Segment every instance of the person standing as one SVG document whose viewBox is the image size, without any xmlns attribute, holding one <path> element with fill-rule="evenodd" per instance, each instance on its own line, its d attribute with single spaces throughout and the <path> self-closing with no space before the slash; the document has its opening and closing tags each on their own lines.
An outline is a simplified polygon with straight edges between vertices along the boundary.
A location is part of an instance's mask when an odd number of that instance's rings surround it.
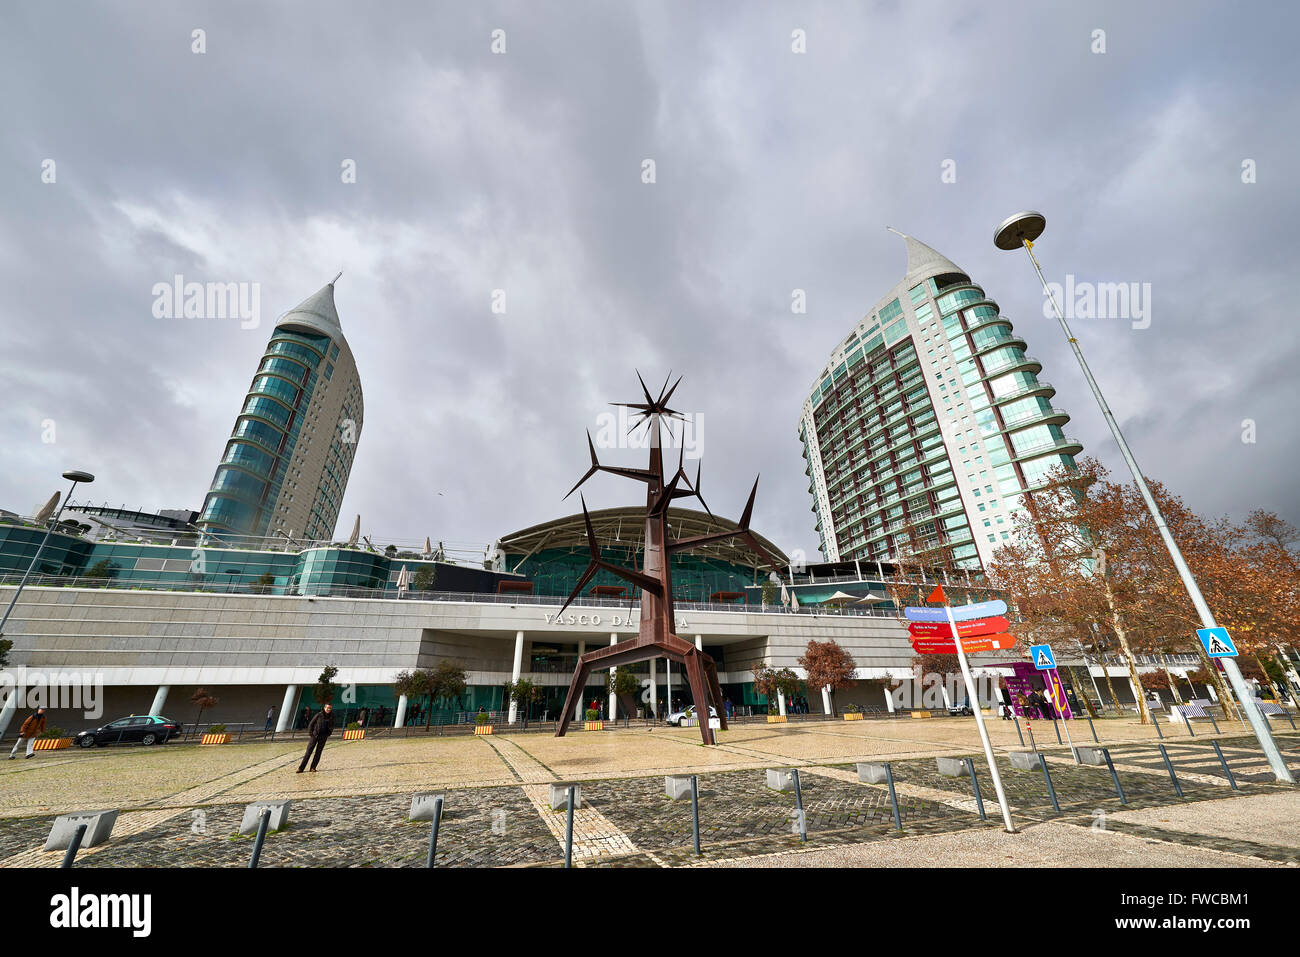
<svg viewBox="0 0 1300 957">
<path fill-rule="evenodd" d="M 19 748 L 26 740 L 26 759 L 33 757 L 36 738 L 45 730 L 46 720 L 44 707 L 39 707 L 26 718 L 20 728 L 18 737 L 9 757 L 13 761 Z"/>
<path fill-rule="evenodd" d="M 270 706 L 268 710 L 265 723 L 264 732 L 264 737 L 271 732 L 273 726 L 274 716 L 274 706 Z"/>
<path fill-rule="evenodd" d="M 334 721 L 331 704 L 325 704 L 322 711 L 316 714 L 308 726 L 309 741 L 301 763 L 297 773 L 302 773 L 311 759 L 310 771 L 315 772 L 327 739 L 333 733 Z"/>
</svg>

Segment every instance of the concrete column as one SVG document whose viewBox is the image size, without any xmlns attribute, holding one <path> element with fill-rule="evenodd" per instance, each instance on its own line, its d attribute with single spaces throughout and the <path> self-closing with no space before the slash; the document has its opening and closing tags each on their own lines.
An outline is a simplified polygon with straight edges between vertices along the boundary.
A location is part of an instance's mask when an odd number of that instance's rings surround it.
<svg viewBox="0 0 1300 957">
<path fill-rule="evenodd" d="M 582 720 L 584 715 L 586 705 L 585 700 L 585 684 L 579 691 L 579 698 L 575 706 L 575 711 L 573 717 L 574 720 Z M 579 659 L 585 652 L 586 640 L 579 640 L 577 647 L 577 652 Z"/>
<path fill-rule="evenodd" d="M 650 699 L 649 703 L 651 711 L 657 714 L 657 659 L 652 658 L 649 662 L 650 694 Z"/>
<path fill-rule="evenodd" d="M 943 676 L 945 680 L 940 683 L 941 690 L 945 708 L 951 709 L 953 705 L 946 679 L 947 675 Z"/>
<path fill-rule="evenodd" d="M 151 706 L 150 715 L 162 715 L 169 690 L 169 686 L 159 686 L 156 692 Z"/>
<path fill-rule="evenodd" d="M 512 682 L 518 681 L 521 675 L 524 634 L 524 631 L 518 631 L 516 635 L 512 671 Z M 509 702 L 508 719 L 508 724 L 515 724 L 517 717 L 517 701 L 512 697 Z"/>
<path fill-rule="evenodd" d="M 777 694 L 778 702 L 779 714 L 783 716 L 787 715 L 787 711 L 786 696 L 783 694 Z"/>
<path fill-rule="evenodd" d="M 824 714 L 829 715 L 831 714 L 831 703 L 830 699 L 829 686 L 824 686 L 822 689 L 822 698 L 824 710 Z"/>
<path fill-rule="evenodd" d="M 671 659 L 666 659 L 666 691 L 667 699 L 665 709 L 665 714 L 670 714 L 673 710 L 672 681 Z"/>
<path fill-rule="evenodd" d="M 702 650 L 702 635 L 695 635 L 694 637 L 695 643 L 697 650 Z"/>
<path fill-rule="evenodd" d="M 882 688 L 884 695 L 888 713 L 894 713 L 895 711 L 894 701 L 890 689 L 886 684 L 882 684 Z"/>
<path fill-rule="evenodd" d="M 4 735 L 16 711 L 17 704 L 20 694 L 19 688 L 15 687 L 10 690 L 4 704 L 0 709 L 0 736 Z"/>
<path fill-rule="evenodd" d="M 404 726 L 408 702 L 408 697 L 404 694 L 399 696 L 397 706 L 393 727 L 400 728 Z"/>
<path fill-rule="evenodd" d="M 295 710 L 299 686 L 290 684 L 286 689 L 276 724 L 276 732 L 281 733 L 292 728 L 296 715 Z"/>
<path fill-rule="evenodd" d="M 611 686 L 611 690 L 608 699 L 608 705 L 607 710 L 608 716 L 608 720 L 612 722 L 616 720 L 617 702 Z M 618 639 L 617 633 L 611 633 L 609 644 L 612 646 L 616 644 Z M 611 684 L 617 668 L 611 668 L 610 672 Z"/>
</svg>

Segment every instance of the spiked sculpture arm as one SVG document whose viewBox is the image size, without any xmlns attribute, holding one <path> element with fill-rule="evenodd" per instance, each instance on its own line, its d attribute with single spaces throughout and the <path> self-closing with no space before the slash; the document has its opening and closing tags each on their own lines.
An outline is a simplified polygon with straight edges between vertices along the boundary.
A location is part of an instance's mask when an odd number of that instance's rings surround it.
<svg viewBox="0 0 1300 957">
<path fill-rule="evenodd" d="M 582 505 L 590 556 L 589 564 L 559 611 L 560 614 L 568 607 L 599 570 L 604 570 L 640 587 L 654 595 L 663 597 L 663 585 L 656 579 L 637 571 L 619 566 L 601 559 L 599 546 L 584 499 L 580 498 Z"/>
</svg>

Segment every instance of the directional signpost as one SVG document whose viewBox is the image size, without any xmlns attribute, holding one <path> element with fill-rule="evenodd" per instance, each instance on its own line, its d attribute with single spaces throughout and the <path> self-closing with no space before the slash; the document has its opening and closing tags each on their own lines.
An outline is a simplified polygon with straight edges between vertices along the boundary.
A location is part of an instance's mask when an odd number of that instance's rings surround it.
<svg viewBox="0 0 1300 957">
<path fill-rule="evenodd" d="M 1005 615 L 1008 606 L 1000 600 L 955 607 L 949 607 L 942 586 L 937 586 L 926 600 L 942 604 L 942 608 L 922 607 L 908 607 L 904 609 L 906 618 L 913 623 L 948 622 L 951 649 L 958 657 L 970 703 L 974 714 L 1007 832 L 1015 833 L 1007 801 L 983 719 L 982 710 L 966 657 L 972 643 L 991 642 L 1000 636 L 981 637 L 988 633 L 977 630 L 968 633 L 972 637 L 963 637 L 959 622 L 964 622 L 977 627 L 994 627 L 994 622 L 976 622 Z M 926 640 L 913 632 L 913 647 L 917 647 L 918 640 Z M 1005 626 L 1005 618 L 1000 625 Z"/>
</svg>

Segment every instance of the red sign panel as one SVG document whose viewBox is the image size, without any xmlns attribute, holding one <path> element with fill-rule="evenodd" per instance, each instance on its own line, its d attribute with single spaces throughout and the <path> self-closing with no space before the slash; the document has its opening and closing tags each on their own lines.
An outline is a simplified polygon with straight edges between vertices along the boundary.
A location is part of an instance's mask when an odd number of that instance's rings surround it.
<svg viewBox="0 0 1300 957">
<path fill-rule="evenodd" d="M 998 634 L 1006 631 L 1009 627 L 1009 622 L 1005 617 L 998 616 L 957 623 L 959 636 L 964 637 Z M 950 624 L 946 622 L 910 622 L 909 631 L 914 638 L 937 637 L 951 640 L 952 633 Z"/>
<path fill-rule="evenodd" d="M 963 649 L 968 653 L 1009 650 L 1014 647 L 1016 640 L 1015 636 L 1008 634 L 986 636 L 962 637 Z M 912 648 L 919 654 L 956 654 L 956 645 L 950 638 L 946 640 L 939 638 L 915 638 L 911 640 Z"/>
</svg>

